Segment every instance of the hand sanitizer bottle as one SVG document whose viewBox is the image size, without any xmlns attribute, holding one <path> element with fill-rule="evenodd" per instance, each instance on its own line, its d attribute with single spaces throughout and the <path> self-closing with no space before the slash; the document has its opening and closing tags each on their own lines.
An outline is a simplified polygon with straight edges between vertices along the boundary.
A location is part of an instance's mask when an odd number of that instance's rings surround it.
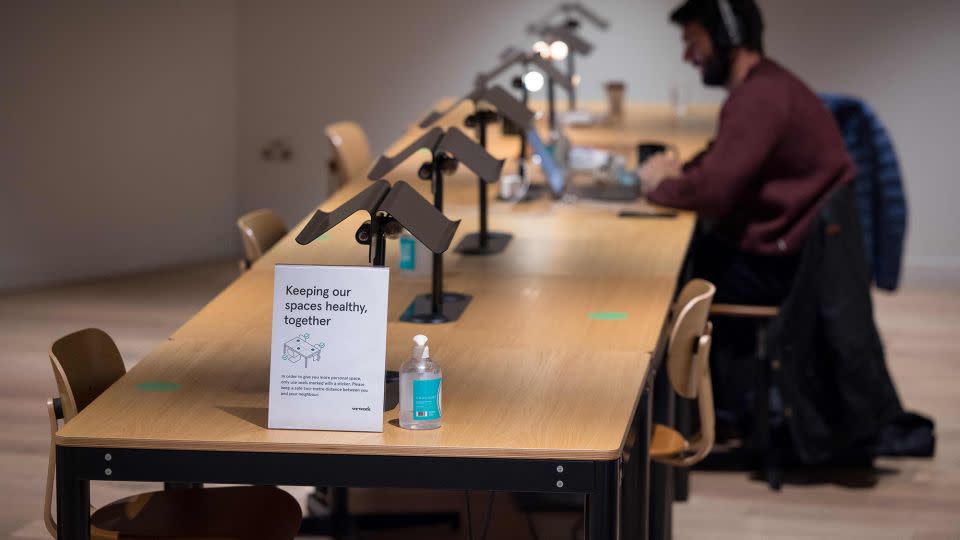
<svg viewBox="0 0 960 540">
<path fill-rule="evenodd" d="M 429 357 L 429 348 L 426 344 L 428 339 L 425 335 L 418 335 L 413 338 L 414 344 L 411 358 L 400 366 L 400 410 L 399 423 L 403 429 L 435 429 L 441 427 L 442 373 L 440 366 Z"/>
</svg>

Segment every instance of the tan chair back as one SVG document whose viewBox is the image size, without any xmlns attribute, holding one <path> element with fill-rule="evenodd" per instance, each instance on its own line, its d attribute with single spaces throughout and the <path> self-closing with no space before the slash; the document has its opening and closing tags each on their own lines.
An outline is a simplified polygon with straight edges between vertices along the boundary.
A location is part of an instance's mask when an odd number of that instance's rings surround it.
<svg viewBox="0 0 960 540">
<path fill-rule="evenodd" d="M 237 226 L 241 232 L 247 264 L 251 264 L 261 257 L 287 233 L 287 229 L 281 218 L 269 209 L 259 209 L 243 215 L 237 221 Z"/>
<path fill-rule="evenodd" d="M 69 421 L 126 372 L 123 361 L 118 349 L 110 336 L 100 329 L 89 328 L 65 336 L 55 341 L 50 348 L 49 355 L 63 407 L 64 422 Z"/>
<path fill-rule="evenodd" d="M 688 399 L 697 399 L 700 419 L 700 433 L 693 437 L 688 448 L 689 454 L 668 462 L 678 466 L 689 466 L 703 459 L 712 448 L 715 438 L 715 416 L 709 365 L 709 355 L 712 339 L 712 325 L 708 320 L 711 304 L 717 288 L 705 280 L 693 279 L 683 288 L 674 306 L 673 326 L 667 352 L 667 372 L 672 386 L 677 394 Z"/>
<path fill-rule="evenodd" d="M 695 279 L 687 283 L 680 293 L 674 305 L 672 327 L 667 354 L 667 370 L 672 386 L 678 394 L 685 398 L 691 399 L 696 398 L 700 382 L 696 367 L 692 361 L 699 346 L 699 339 L 704 333 L 709 315 L 711 303 L 716 290 L 715 286 L 705 280 Z"/>
<path fill-rule="evenodd" d="M 110 336 L 100 329 L 89 328 L 65 336 L 55 341 L 48 352 L 60 397 L 63 422 L 68 422 L 127 372 L 118 348 Z M 56 539 L 57 527 L 52 512 L 52 504 L 55 469 L 55 435 L 58 428 L 58 418 L 53 399 L 49 399 L 47 405 L 50 433 L 50 444 L 44 502 L 44 521 L 49 533 Z"/>
<path fill-rule="evenodd" d="M 341 187 L 350 181 L 365 175 L 372 164 L 369 145 L 365 132 L 359 124 L 349 121 L 344 121 L 328 125 L 325 129 L 326 136 L 331 146 L 333 157 L 331 161 L 331 170 L 333 181 L 330 187 L 331 192 Z"/>
</svg>

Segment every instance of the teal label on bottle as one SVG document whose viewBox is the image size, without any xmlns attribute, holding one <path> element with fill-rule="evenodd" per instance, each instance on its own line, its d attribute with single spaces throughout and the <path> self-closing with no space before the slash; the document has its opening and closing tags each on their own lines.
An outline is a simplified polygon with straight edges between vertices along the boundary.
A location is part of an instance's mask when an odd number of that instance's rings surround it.
<svg viewBox="0 0 960 540">
<path fill-rule="evenodd" d="M 425 380 L 413 380 L 413 420 L 436 420 L 441 418 L 441 390 L 442 378 Z"/>
<path fill-rule="evenodd" d="M 399 262 L 399 266 L 401 270 L 414 270 L 416 265 L 416 240 L 409 237 L 401 237 L 399 240 L 399 249 L 400 253 Z"/>
</svg>

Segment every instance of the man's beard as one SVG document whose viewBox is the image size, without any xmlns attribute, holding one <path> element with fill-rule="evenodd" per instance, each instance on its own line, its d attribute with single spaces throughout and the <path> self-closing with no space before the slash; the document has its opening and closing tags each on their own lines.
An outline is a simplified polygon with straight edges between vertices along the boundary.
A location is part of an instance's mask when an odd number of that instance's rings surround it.
<svg viewBox="0 0 960 540">
<path fill-rule="evenodd" d="M 715 51 L 702 65 L 701 71 L 702 75 L 702 82 L 707 86 L 716 87 L 725 86 L 729 80 L 731 72 L 731 66 L 730 55 L 724 51 Z"/>
</svg>

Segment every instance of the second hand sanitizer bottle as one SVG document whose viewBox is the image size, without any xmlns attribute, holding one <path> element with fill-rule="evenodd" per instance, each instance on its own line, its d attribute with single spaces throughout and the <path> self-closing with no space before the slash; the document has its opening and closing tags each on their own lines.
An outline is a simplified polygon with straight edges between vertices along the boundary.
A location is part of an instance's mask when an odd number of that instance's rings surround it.
<svg viewBox="0 0 960 540">
<path fill-rule="evenodd" d="M 430 358 L 427 343 L 428 338 L 423 335 L 418 335 L 413 338 L 414 344 L 411 358 L 402 364 L 400 370 L 400 411 L 399 422 L 401 427 L 407 429 L 435 429 L 441 427 L 442 373 L 440 366 Z"/>
</svg>

